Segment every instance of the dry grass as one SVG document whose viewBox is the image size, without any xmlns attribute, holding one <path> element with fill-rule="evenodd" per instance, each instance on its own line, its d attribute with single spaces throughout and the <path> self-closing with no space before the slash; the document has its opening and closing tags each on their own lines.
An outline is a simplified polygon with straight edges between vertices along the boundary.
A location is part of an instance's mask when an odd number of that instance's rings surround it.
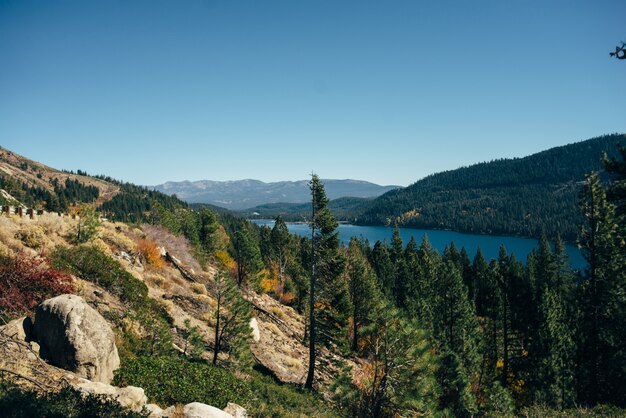
<svg viewBox="0 0 626 418">
<path fill-rule="evenodd" d="M 71 227 L 69 218 L 62 218 L 55 214 L 47 214 L 39 217 L 37 223 L 44 229 L 45 233 L 54 243 L 58 245 L 60 243 L 66 241 L 61 237 L 66 237 L 70 232 Z"/>
<path fill-rule="evenodd" d="M 171 254 L 179 260 L 186 268 L 191 269 L 195 272 L 201 272 L 202 270 L 200 265 L 193 255 L 193 249 L 187 239 L 181 236 L 177 236 L 172 234 L 163 228 L 147 224 L 143 224 L 141 227 L 146 238 L 147 238 L 153 241 L 159 246 L 163 247 Z"/>
<path fill-rule="evenodd" d="M 6 245 L 2 242 L 0 242 L 0 256 L 13 256 L 14 254 L 14 252 Z"/>
<path fill-rule="evenodd" d="M 270 312 L 274 315 L 280 319 L 284 319 L 285 318 L 285 314 L 283 310 L 280 307 L 276 306 L 271 306 L 269 309 Z"/>
<path fill-rule="evenodd" d="M 303 367 L 303 366 L 302 362 L 298 359 L 289 356 L 285 356 L 284 358 L 283 356 L 282 362 L 286 367 L 293 370 L 297 370 Z"/>
<path fill-rule="evenodd" d="M 129 254 L 135 252 L 135 247 L 136 245 L 134 241 L 126 235 L 128 232 L 128 228 L 126 225 L 120 224 L 103 223 L 101 230 L 101 239 L 110 245 L 119 250 L 129 253 Z"/>
<path fill-rule="evenodd" d="M 40 225 L 34 224 L 28 225 L 22 225 L 15 235 L 15 238 L 19 239 L 22 243 L 28 247 L 36 250 L 40 250 L 46 246 L 46 234 L 44 230 Z"/>
<path fill-rule="evenodd" d="M 151 287 L 156 287 L 166 292 L 170 292 L 172 288 L 172 283 L 161 275 L 154 273 L 148 272 L 144 274 L 144 279 L 147 285 Z"/>
<path fill-rule="evenodd" d="M 10 219 L 0 215 L 0 242 L 4 243 L 6 247 L 10 249 L 14 252 L 18 252 L 23 249 L 24 245 L 20 240 L 15 238 L 17 231 L 17 224 Z"/>
<path fill-rule="evenodd" d="M 113 253 L 108 245 L 100 238 L 95 238 L 88 244 L 91 246 L 98 249 L 104 253 L 109 256 L 113 256 Z"/>
<path fill-rule="evenodd" d="M 168 314 L 169 315 L 174 318 L 178 316 L 179 315 L 176 315 L 177 311 L 176 307 L 173 301 L 164 299 L 159 301 L 160 303 L 165 309 Z"/>
<path fill-rule="evenodd" d="M 271 322 L 268 322 L 263 324 L 264 328 L 271 333 L 277 335 L 281 335 L 283 334 L 280 330 L 275 324 Z"/>
<path fill-rule="evenodd" d="M 191 285 L 191 289 L 192 289 L 194 293 L 201 295 L 207 295 L 207 291 L 206 286 L 202 283 L 192 283 Z"/>
</svg>

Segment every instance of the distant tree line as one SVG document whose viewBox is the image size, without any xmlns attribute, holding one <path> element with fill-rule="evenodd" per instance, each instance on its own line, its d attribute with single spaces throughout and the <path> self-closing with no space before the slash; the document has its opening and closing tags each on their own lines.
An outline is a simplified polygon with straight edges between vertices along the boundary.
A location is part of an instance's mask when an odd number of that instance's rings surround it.
<svg viewBox="0 0 626 418">
<path fill-rule="evenodd" d="M 50 179 L 51 191 L 38 186 L 32 186 L 26 183 L 4 174 L 0 174 L 0 188 L 3 189 L 20 202 L 25 205 L 37 209 L 42 209 L 53 212 L 67 212 L 68 206 L 79 202 L 88 203 L 95 201 L 99 196 L 99 189 L 94 186 L 86 185 L 77 180 L 67 178 L 62 182 L 57 178 Z M 10 203 L 5 200 L 5 203 Z"/>
<path fill-rule="evenodd" d="M 587 173 L 603 169 L 599 155 L 606 153 L 612 156 L 617 155 L 617 144 L 624 141 L 624 135 L 613 134 L 574 144 L 556 148 L 523 158 L 493 161 L 459 169 L 431 175 L 406 188 L 389 192 L 367 204 L 352 216 L 358 218 L 356 224 L 369 225 L 399 224 L 406 227 L 444 229 L 450 229 L 463 232 L 528 236 L 538 238 L 543 231 L 550 236 L 561 235 L 566 241 L 574 241 L 578 233 L 578 225 L 583 221 L 576 202 Z"/>
</svg>

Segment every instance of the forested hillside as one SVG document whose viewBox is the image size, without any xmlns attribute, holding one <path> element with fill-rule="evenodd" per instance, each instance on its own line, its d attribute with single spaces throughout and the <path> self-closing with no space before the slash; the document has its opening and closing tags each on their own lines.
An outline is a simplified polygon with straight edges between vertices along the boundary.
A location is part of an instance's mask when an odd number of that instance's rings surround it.
<svg viewBox="0 0 626 418">
<path fill-rule="evenodd" d="M 109 220 L 99 220 L 89 203 L 79 219 L 47 213 L 38 218 L 0 215 L 0 320 L 24 321 L 24 314 L 37 319 L 38 305 L 62 293 L 75 293 L 100 313 L 112 331 L 119 351 L 119 369 L 110 372 L 115 385 L 140 387 L 158 411 L 169 406 L 179 411 L 197 402 L 228 409 L 228 402 L 241 403 L 253 416 L 386 417 L 406 416 L 513 417 L 623 416 L 626 404 L 622 384 L 626 376 L 623 333 L 626 280 L 624 259 L 626 148 L 618 159 L 606 161 L 606 182 L 595 173 L 583 180 L 578 208 L 581 214 L 580 248 L 589 265 L 585 271 L 570 271 L 563 241 L 557 237 L 552 245 L 544 235 L 524 264 L 502 246 L 497 260 L 486 260 L 480 250 L 474 255 L 452 243 L 440 254 L 427 240 L 403 242 L 397 227 L 390 242 L 377 241 L 372 248 L 365 240 L 352 239 L 347 247 L 340 245 L 335 218 L 319 177 L 311 179 L 314 239 L 291 235 L 280 217 L 270 230 L 224 211 L 218 216 L 204 206 L 192 210 L 176 198 L 104 177 L 94 178 L 82 173 L 85 184 L 96 181 L 117 187 L 116 196 L 100 205 Z M 12 416 L 35 416 L 22 410 L 35 401 L 34 412 L 62 407 L 60 416 L 72 416 L 77 409 L 98 407 L 96 400 L 84 397 L 85 407 L 75 406 L 77 382 L 50 386 L 36 394 L 16 385 L 60 380 L 67 372 L 40 368 L 48 363 L 25 358 L 46 352 L 15 350 L 19 342 L 0 326 L 0 378 L 0 407 Z M 162 416 L 139 407 L 135 416 Z M 103 412 L 89 416 L 127 416 L 120 413 Z"/>
<path fill-rule="evenodd" d="M 586 173 L 602 168 L 601 155 L 606 152 L 610 156 L 617 156 L 617 144 L 626 142 L 623 134 L 611 134 L 564 146 L 554 148 L 523 158 L 496 160 L 431 175 L 406 188 L 388 192 L 365 206 L 356 223 L 364 225 L 398 224 L 406 227 L 448 229 L 464 232 L 515 235 L 538 237 L 543 230 L 550 236 L 560 233 L 566 240 L 575 240 L 581 219 L 577 204 L 582 182 Z"/>
<path fill-rule="evenodd" d="M 249 218 L 272 219 L 280 215 L 285 221 L 294 222 L 299 222 L 310 219 L 311 203 L 271 203 L 262 205 L 240 212 L 245 216 Z M 373 200 L 366 198 L 344 197 L 329 201 L 329 207 L 337 219 L 350 222 L 354 219 L 359 210 Z"/>
</svg>

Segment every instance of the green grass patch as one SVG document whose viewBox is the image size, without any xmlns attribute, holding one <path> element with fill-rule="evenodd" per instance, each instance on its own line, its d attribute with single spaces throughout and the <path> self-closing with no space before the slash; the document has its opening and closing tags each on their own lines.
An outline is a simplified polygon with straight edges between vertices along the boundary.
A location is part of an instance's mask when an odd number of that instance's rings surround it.
<svg viewBox="0 0 626 418">
<path fill-rule="evenodd" d="M 567 409 L 561 411 L 553 409 L 549 407 L 541 405 L 533 405 L 522 409 L 517 415 L 518 417 L 529 418 L 611 418 L 626 417 L 626 409 L 610 405 L 598 405 L 592 408 L 587 408 L 583 407 Z"/>
<path fill-rule="evenodd" d="M 298 387 L 293 385 L 279 383 L 272 377 L 261 373 L 257 371 L 253 371 L 250 386 L 255 398 L 254 402 L 248 406 L 248 412 L 251 416 L 285 418 L 315 417 L 316 418 L 335 418 L 339 416 L 339 412 L 331 408 L 328 403 L 318 394 Z"/>
</svg>

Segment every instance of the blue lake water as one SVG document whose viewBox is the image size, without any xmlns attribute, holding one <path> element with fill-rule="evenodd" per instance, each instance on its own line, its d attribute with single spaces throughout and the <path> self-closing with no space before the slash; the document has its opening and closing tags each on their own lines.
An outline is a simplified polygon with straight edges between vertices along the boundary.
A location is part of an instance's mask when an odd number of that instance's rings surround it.
<svg viewBox="0 0 626 418">
<path fill-rule="evenodd" d="M 446 245 L 454 242 L 458 249 L 465 247 L 472 260 L 479 246 L 487 260 L 497 259 L 500 247 L 503 243 L 509 254 L 514 253 L 516 258 L 524 264 L 528 253 L 537 247 L 537 240 L 517 237 L 467 234 L 450 231 L 400 228 L 400 233 L 405 245 L 413 236 L 419 245 L 426 234 L 433 247 L 442 253 Z M 359 226 L 347 224 L 340 224 L 338 230 L 341 241 L 347 245 L 351 237 L 364 237 L 373 245 L 376 241 L 391 240 L 393 228 L 381 226 Z M 581 270 L 587 265 L 578 248 L 573 245 L 567 245 L 566 248 L 572 268 Z M 287 227 L 292 234 L 310 237 L 311 231 L 307 223 L 287 223 Z M 274 220 L 252 220 L 255 224 L 273 227 Z"/>
</svg>

